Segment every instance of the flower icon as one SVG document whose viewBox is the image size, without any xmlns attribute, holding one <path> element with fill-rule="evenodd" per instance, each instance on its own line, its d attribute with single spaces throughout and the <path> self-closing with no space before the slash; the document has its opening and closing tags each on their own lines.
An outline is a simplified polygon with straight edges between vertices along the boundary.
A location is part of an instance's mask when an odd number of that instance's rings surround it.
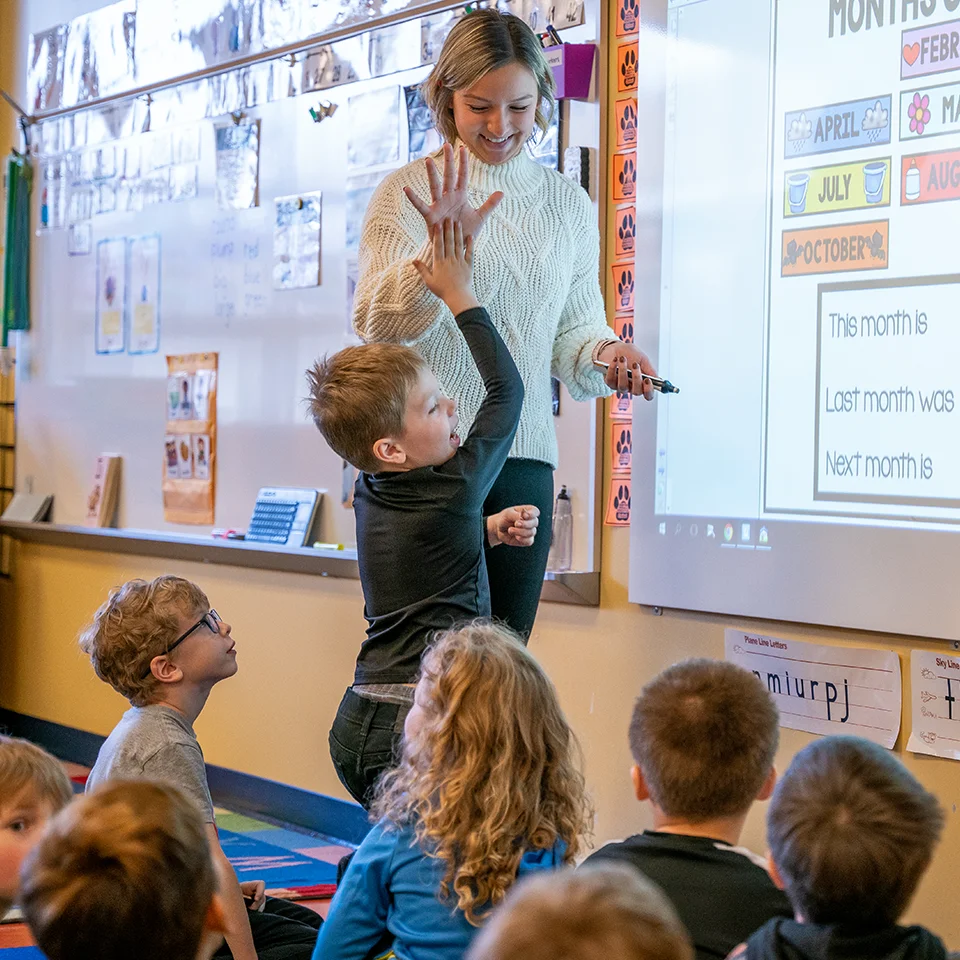
<svg viewBox="0 0 960 960">
<path fill-rule="evenodd" d="M 910 131 L 922 135 L 926 125 L 930 122 L 931 114 L 928 108 L 929 104 L 929 96 L 924 94 L 921 98 L 920 92 L 916 92 L 908 109 L 908 115 L 910 119 Z"/>
</svg>

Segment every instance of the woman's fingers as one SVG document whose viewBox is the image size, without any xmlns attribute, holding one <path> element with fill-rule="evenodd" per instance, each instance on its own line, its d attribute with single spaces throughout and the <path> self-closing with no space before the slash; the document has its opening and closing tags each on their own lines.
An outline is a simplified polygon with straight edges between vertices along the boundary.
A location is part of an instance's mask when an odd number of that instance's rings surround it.
<svg viewBox="0 0 960 960">
<path fill-rule="evenodd" d="M 457 175 L 456 190 L 461 192 L 466 190 L 468 179 L 468 152 L 465 146 L 461 146 L 459 152 L 459 159 Z"/>
<path fill-rule="evenodd" d="M 490 214 L 499 204 L 502 200 L 504 195 L 501 191 L 497 191 L 488 197 L 486 201 L 476 211 L 480 219 L 482 224 Z"/>
<path fill-rule="evenodd" d="M 410 187 L 404 187 L 403 191 L 409 201 L 424 218 L 429 223 L 429 219 L 430 207 L 416 195 Z"/>
<path fill-rule="evenodd" d="M 426 157 L 426 168 L 432 204 L 440 200 L 442 187 L 436 165 L 431 157 Z"/>
<path fill-rule="evenodd" d="M 455 188 L 456 174 L 454 164 L 454 158 L 452 145 L 445 143 L 443 150 L 443 156 L 444 166 L 442 190 L 445 195 Z"/>
<path fill-rule="evenodd" d="M 462 224 L 460 220 L 457 220 L 454 229 L 453 242 L 457 257 L 460 258 L 466 259 L 464 245 Z"/>
<path fill-rule="evenodd" d="M 473 249 L 473 235 L 468 235 L 465 241 L 464 248 L 464 257 L 467 263 L 472 265 Z"/>
</svg>

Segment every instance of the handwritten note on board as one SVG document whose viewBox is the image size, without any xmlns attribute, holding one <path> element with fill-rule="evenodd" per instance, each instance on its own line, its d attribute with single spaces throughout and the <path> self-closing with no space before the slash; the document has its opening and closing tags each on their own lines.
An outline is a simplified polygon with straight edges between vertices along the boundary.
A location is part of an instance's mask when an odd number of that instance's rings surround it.
<svg viewBox="0 0 960 960">
<path fill-rule="evenodd" d="M 840 734 L 864 737 L 892 749 L 899 733 L 901 708 L 901 681 L 899 657 L 892 651 L 826 646 L 747 633 L 728 628 L 725 632 L 726 659 L 754 672 L 766 686 L 778 706 L 781 726 L 824 735 Z"/>
<path fill-rule="evenodd" d="M 960 760 L 960 686 L 960 656 L 951 656 L 941 652 L 913 650 L 911 654 L 911 676 L 912 728 L 907 747 L 907 751 L 952 759 Z"/>
</svg>

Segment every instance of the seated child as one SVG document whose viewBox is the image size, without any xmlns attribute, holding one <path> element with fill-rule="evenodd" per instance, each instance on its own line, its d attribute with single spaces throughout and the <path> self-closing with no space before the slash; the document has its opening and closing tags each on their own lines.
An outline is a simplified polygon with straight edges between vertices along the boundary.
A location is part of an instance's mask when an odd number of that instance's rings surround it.
<svg viewBox="0 0 960 960">
<path fill-rule="evenodd" d="M 894 755 L 879 745 L 860 738 L 832 736 L 814 741 L 796 755 L 773 796 L 768 815 L 768 835 L 772 875 L 783 886 L 795 910 L 795 919 L 773 919 L 747 939 L 735 955 L 753 960 L 845 960 L 943 960 L 947 956 L 943 942 L 923 927 L 897 925 L 931 859 L 945 822 L 939 801 L 920 784 Z"/>
<path fill-rule="evenodd" d="M 236 651 L 230 625 L 221 619 L 197 584 L 174 576 L 161 576 L 150 582 L 132 580 L 113 592 L 80 637 L 80 646 L 90 657 L 97 675 L 130 701 L 131 705 L 100 750 L 86 787 L 90 791 L 109 780 L 149 779 L 174 785 L 192 799 L 204 822 L 217 875 L 226 924 L 226 943 L 221 954 L 239 960 L 309 957 L 321 920 L 315 913 L 296 904 L 267 900 L 264 907 L 262 880 L 240 884 L 219 843 L 203 757 L 193 726 L 215 684 L 237 673 Z M 249 913 L 244 905 L 244 895 L 252 901 Z"/>
<path fill-rule="evenodd" d="M 0 735 L 0 917 L 6 914 L 16 900 L 21 862 L 39 840 L 48 820 L 71 801 L 73 794 L 71 784 L 60 761 L 29 741 Z"/>
<path fill-rule="evenodd" d="M 750 672 L 727 662 L 695 658 L 670 666 L 645 686 L 635 706 L 628 736 L 635 763 L 631 773 L 637 800 L 650 802 L 654 828 L 620 842 L 606 845 L 586 860 L 587 865 L 615 861 L 630 864 L 658 885 L 672 902 L 689 933 L 698 959 L 725 957 L 742 940 L 772 917 L 792 915 L 788 900 L 774 885 L 760 858 L 737 845 L 752 802 L 769 798 L 776 780 L 773 764 L 779 738 L 778 709 L 763 684 Z"/>
<path fill-rule="evenodd" d="M 693 952 L 688 937 L 668 900 L 659 889 L 628 866 L 611 863 L 584 870 L 562 872 L 530 878 L 518 884 L 476 939 L 464 960 L 632 960 L 692 960 Z"/>
<path fill-rule="evenodd" d="M 524 386 L 507 348 L 472 292 L 472 240 L 463 241 L 460 225 L 448 222 L 434 232 L 432 269 L 417 261 L 426 286 L 446 303 L 470 349 L 487 393 L 466 439 L 460 442 L 455 401 L 445 397 L 421 354 L 400 344 L 375 343 L 349 347 L 318 362 L 308 373 L 312 417 L 331 448 L 360 471 L 354 501 L 359 566 L 368 624 L 367 637 L 358 655 L 353 685 L 346 691 L 329 735 L 332 759 L 342 784 L 357 801 L 367 805 L 377 776 L 394 761 L 406 711 L 411 706 L 421 655 L 433 633 L 491 613 L 485 550 L 501 543 L 524 547 L 533 544 L 540 512 L 534 506 L 513 507 L 483 520 L 482 506 L 509 453 L 520 417 Z"/>
<path fill-rule="evenodd" d="M 364 960 L 389 945 L 397 960 L 460 960 L 491 907 L 499 903 L 520 875 L 574 862 L 590 817 L 576 740 L 561 710 L 552 684 L 519 639 L 503 627 L 476 622 L 442 635 L 425 653 L 414 706 L 407 715 L 401 762 L 379 781 L 372 813 L 379 819 L 358 849 L 343 878 L 317 942 L 314 960 Z"/>
<path fill-rule="evenodd" d="M 24 863 L 22 901 L 25 918 L 40 948 L 49 960 L 206 960 L 220 941 L 223 927 L 214 871 L 203 823 L 195 804 L 171 787 L 145 782 L 115 782 L 83 797 L 53 819 L 40 843 Z"/>
</svg>

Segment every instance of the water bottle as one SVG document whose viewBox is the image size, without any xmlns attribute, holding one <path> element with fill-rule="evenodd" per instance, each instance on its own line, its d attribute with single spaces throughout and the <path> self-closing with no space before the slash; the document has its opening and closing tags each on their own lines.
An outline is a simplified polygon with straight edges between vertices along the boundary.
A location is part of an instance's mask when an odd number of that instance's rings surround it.
<svg viewBox="0 0 960 960">
<path fill-rule="evenodd" d="M 548 569 L 557 572 L 570 571 L 572 560 L 572 537 L 573 527 L 572 504 L 566 486 L 562 486 L 560 491 L 556 498 L 553 514 L 551 550 L 548 561 Z"/>
</svg>

